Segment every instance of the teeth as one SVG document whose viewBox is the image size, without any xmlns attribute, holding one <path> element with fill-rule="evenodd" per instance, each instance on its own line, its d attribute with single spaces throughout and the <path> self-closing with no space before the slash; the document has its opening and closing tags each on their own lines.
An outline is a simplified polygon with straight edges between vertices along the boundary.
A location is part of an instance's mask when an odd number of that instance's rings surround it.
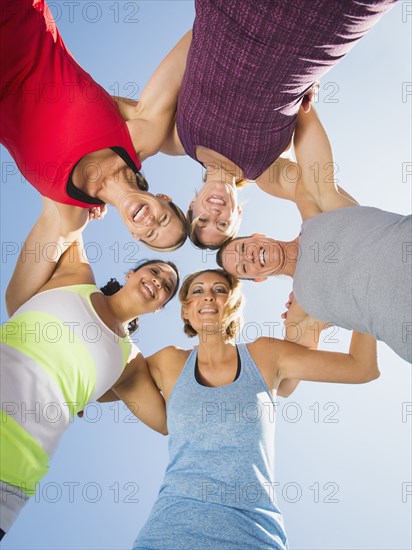
<svg viewBox="0 0 412 550">
<path fill-rule="evenodd" d="M 207 202 L 214 204 L 220 205 L 223 206 L 226 204 L 224 200 L 216 197 L 211 197 L 209 198 L 208 198 Z"/>
<path fill-rule="evenodd" d="M 148 209 L 148 205 L 144 205 L 140 207 L 139 208 L 133 217 L 133 221 L 135 222 L 139 222 L 143 219 L 146 214 Z"/>
<path fill-rule="evenodd" d="M 155 297 L 154 290 L 152 286 L 146 282 L 143 282 L 143 284 L 145 287 L 149 292 L 152 298 L 154 298 Z"/>
<path fill-rule="evenodd" d="M 208 308 L 203 308 L 199 310 L 199 313 L 217 313 L 217 309 L 206 307 Z"/>
<path fill-rule="evenodd" d="M 265 262 L 265 258 L 264 257 L 265 253 L 263 248 L 261 248 L 259 254 L 259 258 L 261 266 L 264 267 Z"/>
</svg>

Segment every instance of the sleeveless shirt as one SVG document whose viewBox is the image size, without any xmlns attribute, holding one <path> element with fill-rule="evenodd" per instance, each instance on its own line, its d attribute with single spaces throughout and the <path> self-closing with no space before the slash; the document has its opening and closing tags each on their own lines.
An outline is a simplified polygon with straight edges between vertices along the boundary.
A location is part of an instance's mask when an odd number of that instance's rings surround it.
<svg viewBox="0 0 412 550">
<path fill-rule="evenodd" d="M 128 337 L 122 339 L 115 335 L 99 318 L 92 304 L 90 296 L 100 290 L 94 285 L 74 285 L 40 292 L 29 300 L 1 327 L 0 340 L 1 366 L 1 461 L 2 467 L 0 489 L 1 528 L 7 532 L 25 502 L 36 490 L 36 485 L 48 471 L 50 458 L 56 449 L 63 433 L 69 426 L 75 414 L 84 408 L 89 401 L 96 399 L 112 387 L 121 374 L 130 354 L 131 344 Z"/>
<path fill-rule="evenodd" d="M 135 541 L 133 548 L 179 549 L 236 550 L 240 548 L 279 549 L 288 548 L 281 514 L 276 504 L 274 468 L 275 422 L 275 404 L 269 390 L 246 345 L 242 344 L 238 346 L 241 364 L 240 375 L 232 384 L 209 388 L 198 383 L 195 376 L 197 349 L 192 351 L 173 389 L 167 405 L 169 440 L 169 462 L 159 495 L 147 522 Z"/>
<path fill-rule="evenodd" d="M 181 89 L 179 94 L 176 120 L 178 135 L 187 154 L 196 160 L 196 146 L 202 146 L 221 154 L 242 169 L 246 179 L 256 179 L 277 159 L 291 141 L 301 100 L 310 86 L 341 60 L 359 40 L 375 25 L 382 15 L 394 5 L 393 0 L 260 0 L 195 0 L 196 16 L 193 28 L 193 36 Z"/>
<path fill-rule="evenodd" d="M 294 278 L 293 290 L 295 298 L 305 311 L 314 317 L 347 329 L 369 334 L 384 342 L 406 361 L 412 360 L 412 216 L 404 216 L 370 207 L 351 206 L 316 215 L 304 221 L 302 225 L 299 255 Z"/>
<path fill-rule="evenodd" d="M 88 208 L 93 204 L 103 204 L 101 200 L 88 196 L 68 183 L 72 171 L 81 158 L 93 152 L 107 148 L 115 148 L 134 172 L 140 170 L 141 164 L 137 156 L 126 124 L 112 98 L 92 77 L 77 64 L 64 43 L 45 0 L 1 0 L 0 19 L 1 26 L 0 41 L 0 141 L 9 151 L 23 176 L 43 195 L 59 202 Z"/>
</svg>

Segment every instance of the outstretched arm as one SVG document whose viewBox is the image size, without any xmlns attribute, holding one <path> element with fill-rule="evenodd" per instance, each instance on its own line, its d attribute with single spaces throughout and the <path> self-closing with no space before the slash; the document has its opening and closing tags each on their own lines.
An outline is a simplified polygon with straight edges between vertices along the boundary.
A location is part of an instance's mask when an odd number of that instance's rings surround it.
<svg viewBox="0 0 412 550">
<path fill-rule="evenodd" d="M 134 415 L 151 428 L 167 436 L 167 422 L 165 402 L 163 397 L 156 385 L 149 371 L 146 361 L 139 351 L 132 360 L 127 364 L 123 373 L 112 389 L 99 399 L 99 401 L 110 401 L 121 398 Z"/>
<path fill-rule="evenodd" d="M 304 219 L 323 212 L 357 204 L 352 197 L 338 188 L 334 179 L 334 166 L 332 150 L 327 134 L 314 108 L 305 114 L 302 108 L 299 112 L 294 137 L 294 145 L 296 157 L 301 172 L 296 185 L 296 202 Z"/>
<path fill-rule="evenodd" d="M 293 291 L 289 296 L 289 300 L 286 304 L 287 311 L 282 316 L 285 320 L 284 332 L 285 334 L 285 341 L 297 343 L 299 345 L 312 350 L 318 350 L 320 333 L 329 326 L 329 325 L 310 316 L 304 311 L 294 298 Z M 288 397 L 297 387 L 299 380 L 283 379 L 280 383 L 278 389 L 278 395 L 284 397 Z"/>
<path fill-rule="evenodd" d="M 277 377 L 279 382 L 285 378 L 300 380 L 357 384 L 371 381 L 379 377 L 379 371 L 377 361 L 376 341 L 370 334 L 361 334 L 353 331 L 349 353 L 332 352 L 311 350 L 286 341 L 280 343 L 276 358 Z"/>
<path fill-rule="evenodd" d="M 114 98 L 118 105 L 121 113 L 127 122 L 135 148 L 141 161 L 168 147 L 166 143 L 175 137 L 175 116 L 178 96 L 186 66 L 186 61 L 192 38 L 192 31 L 188 31 L 183 37 L 162 61 L 153 74 L 143 90 L 138 102 L 118 98 Z M 164 151 L 170 154 L 184 154 L 183 149 L 176 144 L 176 150 Z"/>
<path fill-rule="evenodd" d="M 54 274 L 59 261 L 62 256 L 77 239 L 88 220 L 89 213 L 86 209 L 59 204 L 43 196 L 43 211 L 27 237 L 23 245 L 12 276 L 6 291 L 6 304 L 7 310 L 10 316 L 23 304 L 33 296 L 48 283 Z"/>
</svg>

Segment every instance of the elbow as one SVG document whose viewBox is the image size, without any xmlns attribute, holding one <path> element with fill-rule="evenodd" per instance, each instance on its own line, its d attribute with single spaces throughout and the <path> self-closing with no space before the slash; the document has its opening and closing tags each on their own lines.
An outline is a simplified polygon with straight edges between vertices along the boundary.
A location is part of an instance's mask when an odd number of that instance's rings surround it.
<svg viewBox="0 0 412 550">
<path fill-rule="evenodd" d="M 365 372 L 361 379 L 360 378 L 359 383 L 367 383 L 377 379 L 380 377 L 380 372 L 379 367 L 377 362 L 373 362 Z"/>
</svg>

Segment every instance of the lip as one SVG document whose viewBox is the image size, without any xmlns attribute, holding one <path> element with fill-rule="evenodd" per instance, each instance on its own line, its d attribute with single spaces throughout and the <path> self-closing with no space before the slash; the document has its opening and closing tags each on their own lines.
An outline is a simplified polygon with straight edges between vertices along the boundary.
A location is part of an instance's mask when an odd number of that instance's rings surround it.
<svg viewBox="0 0 412 550">
<path fill-rule="evenodd" d="M 209 196 L 206 200 L 209 204 L 220 206 L 226 206 L 226 202 L 223 196 L 214 194 L 214 195 Z"/>
<path fill-rule="evenodd" d="M 263 268 L 265 266 L 266 260 L 265 255 L 265 251 L 263 247 L 260 247 L 259 254 L 259 260 L 260 266 Z"/>
<path fill-rule="evenodd" d="M 145 204 L 139 204 L 134 210 L 132 214 L 132 219 L 134 223 L 138 223 L 142 222 L 149 212 L 149 210 L 150 210 L 148 205 L 144 203 Z"/>
<path fill-rule="evenodd" d="M 144 280 L 142 282 L 142 286 L 145 293 L 151 300 L 156 299 L 156 294 L 155 287 L 151 282 Z"/>
<path fill-rule="evenodd" d="M 216 314 L 218 313 L 218 309 L 217 308 L 213 308 L 209 306 L 205 307 L 204 307 L 198 310 L 198 313 L 202 315 L 205 314 Z"/>
</svg>

